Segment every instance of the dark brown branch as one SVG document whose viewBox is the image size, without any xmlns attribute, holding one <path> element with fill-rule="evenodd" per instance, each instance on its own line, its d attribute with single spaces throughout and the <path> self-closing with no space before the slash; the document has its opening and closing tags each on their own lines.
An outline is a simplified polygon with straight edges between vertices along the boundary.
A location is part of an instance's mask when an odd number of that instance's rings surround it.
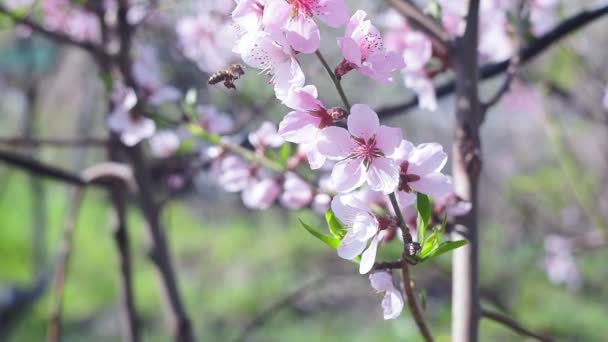
<svg viewBox="0 0 608 342">
<path fill-rule="evenodd" d="M 0 144 L 12 146 L 38 147 L 45 146 L 63 148 L 80 148 L 99 147 L 103 147 L 108 143 L 107 139 L 99 138 L 77 138 L 73 139 L 55 138 L 46 138 L 24 137 L 0 137 Z"/>
<path fill-rule="evenodd" d="M 74 189 L 69 201 L 69 209 L 65 220 L 60 253 L 59 260 L 54 279 L 54 301 L 49 322 L 47 342 L 58 342 L 61 338 L 61 321 L 65 283 L 69 268 L 70 257 L 72 253 L 73 240 L 73 236 L 78 217 L 79 210 L 83 199 L 84 189 L 80 187 Z"/>
<path fill-rule="evenodd" d="M 153 182 L 150 177 L 141 148 L 139 145 L 126 149 L 132 165 L 139 190 L 138 196 L 142 213 L 147 223 L 147 230 L 149 241 L 148 257 L 155 266 L 160 282 L 163 299 L 168 309 L 167 314 L 174 339 L 180 342 L 190 342 L 195 340 L 190 321 L 180 296 L 176 277 L 166 236 L 160 220 L 161 207 L 153 195 L 152 186 Z"/>
<path fill-rule="evenodd" d="M 158 200 L 153 196 L 153 181 L 150 176 L 141 146 L 136 146 L 131 148 L 124 148 L 134 172 L 139 190 L 138 196 L 140 208 L 147 223 L 147 230 L 149 241 L 149 258 L 155 267 L 160 281 L 161 290 L 172 335 L 177 342 L 190 342 L 195 340 L 194 334 L 190 320 L 180 296 L 177 281 L 165 232 L 161 222 L 161 214 L 162 208 Z M 140 94 L 140 90 L 132 72 L 132 64 L 131 55 L 132 40 L 136 27 L 128 22 L 129 0 L 120 0 L 117 15 L 117 26 L 120 48 L 117 57 L 114 61 L 126 85 L 134 89 L 136 93 Z M 132 112 L 140 115 L 144 113 L 145 105 L 142 100 L 144 97 L 138 95 L 139 100 Z M 120 144 L 119 139 L 115 134 L 111 136 L 112 143 Z"/>
<path fill-rule="evenodd" d="M 410 0 L 385 0 L 405 18 L 412 27 L 426 34 L 431 40 L 436 51 L 440 54 L 444 56 L 447 54 L 449 37 L 447 33 L 440 24 L 431 17 L 423 13 L 417 5 Z"/>
<path fill-rule="evenodd" d="M 3 14 L 7 16 L 17 23 L 28 27 L 34 32 L 42 35 L 56 42 L 74 46 L 85 50 L 97 57 L 102 56 L 109 57 L 107 53 L 100 47 L 90 42 L 76 40 L 65 34 L 50 30 L 35 22 L 25 17 L 20 17 L 14 13 L 5 6 L 0 4 L 0 14 Z"/>
<path fill-rule="evenodd" d="M 489 311 L 482 308 L 481 313 L 482 317 L 496 322 L 501 324 L 509 328 L 515 332 L 523 336 L 532 338 L 542 342 L 550 342 L 554 340 L 552 338 L 535 333 L 528 329 L 524 327 L 519 323 L 513 319 L 496 312 Z"/>
<path fill-rule="evenodd" d="M 585 10 L 565 20 L 548 33 L 533 40 L 520 50 L 519 54 L 520 58 L 520 65 L 526 64 L 552 46 L 558 41 L 602 17 L 608 13 L 608 4 L 595 9 Z M 381 108 L 377 111 L 380 117 L 388 117 L 397 115 L 408 110 L 412 109 L 418 105 L 418 98 L 414 96 L 401 104 L 394 105 Z M 488 79 L 498 75 L 507 70 L 510 64 L 510 59 L 501 62 L 485 65 L 479 68 L 480 79 Z M 451 80 L 435 88 L 436 96 L 441 98 L 453 93 L 455 89 L 455 81 Z"/>
<path fill-rule="evenodd" d="M 129 168 L 122 164 L 107 162 L 97 164 L 85 170 L 80 174 L 76 174 L 66 170 L 42 163 L 36 160 L 14 153 L 0 150 L 0 160 L 10 165 L 21 169 L 29 173 L 59 181 L 76 186 L 87 186 L 92 185 L 104 187 L 112 186 L 116 181 L 120 181 L 127 190 L 131 191 L 136 191 L 136 184 Z"/>
<path fill-rule="evenodd" d="M 421 335 L 426 342 L 432 342 L 433 338 L 418 305 L 412 286 L 412 282 L 409 271 L 408 258 L 415 254 L 415 250 L 412 250 L 412 237 L 406 224 L 402 214 L 395 194 L 391 193 L 389 197 L 403 235 L 404 247 L 401 262 L 401 267 L 404 286 L 404 292 L 406 296 L 409 309 Z"/>
<path fill-rule="evenodd" d="M 16 153 L 0 150 L 0 160 L 8 164 L 22 169 L 32 174 L 50 178 L 73 185 L 82 186 L 86 185 L 88 183 L 81 176 L 62 169 L 39 162 L 33 159 Z"/>
<path fill-rule="evenodd" d="M 280 298 L 267 308 L 256 315 L 241 331 L 235 340 L 235 342 L 243 342 L 248 340 L 254 332 L 268 322 L 281 311 L 301 298 L 312 288 L 318 286 L 329 278 L 327 277 L 320 277 L 303 285 Z"/>
<path fill-rule="evenodd" d="M 127 226 L 126 207 L 126 194 L 122 186 L 116 185 L 109 189 L 109 194 L 114 211 L 115 217 L 114 229 L 113 233 L 116 247 L 118 252 L 119 262 L 121 289 L 121 299 L 123 311 L 123 320 L 125 327 L 125 341 L 136 342 L 141 340 L 140 332 L 135 304 L 135 297 L 133 292 L 132 271 L 132 265 L 130 253 L 130 245 Z"/>
<path fill-rule="evenodd" d="M 396 260 L 398 261 L 390 262 L 383 262 L 375 263 L 373 269 L 376 270 L 385 270 L 400 269 L 401 267 L 401 260 Z"/>
</svg>

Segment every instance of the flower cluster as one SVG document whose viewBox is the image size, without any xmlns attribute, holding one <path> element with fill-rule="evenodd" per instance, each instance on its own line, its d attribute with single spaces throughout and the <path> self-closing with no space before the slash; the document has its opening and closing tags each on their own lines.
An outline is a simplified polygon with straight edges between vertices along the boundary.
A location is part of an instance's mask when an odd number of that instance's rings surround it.
<svg viewBox="0 0 608 342">
<path fill-rule="evenodd" d="M 156 105 L 179 98 L 181 93 L 161 82 L 156 51 L 140 48 L 132 69 L 139 93 L 116 83 L 113 99 L 115 108 L 108 121 L 110 128 L 120 135 L 124 144 L 131 146 L 150 136 L 150 150 L 157 158 L 168 158 L 179 150 L 182 139 L 197 135 L 212 144 L 202 146 L 201 154 L 208 163 L 211 177 L 227 192 L 239 193 L 245 206 L 252 209 L 266 209 L 276 204 L 288 209 L 311 208 L 321 213 L 329 209 L 345 230 L 337 245 L 338 257 L 359 262 L 360 274 L 369 274 L 373 289 L 385 295 L 382 303 L 385 319 L 397 318 L 403 306 L 403 299 L 399 290 L 393 286 L 392 275 L 386 272 L 373 272 L 378 250 L 384 244 L 415 232 L 417 193 L 425 194 L 435 199 L 437 215 L 460 215 L 469 210 L 453 194 L 451 178 L 441 172 L 448 158 L 441 145 L 434 143 L 415 145 L 404 139 L 401 129 L 380 124 L 379 115 L 367 104 L 349 105 L 339 84 L 349 72 L 355 71 L 380 84 L 392 83 L 393 72 L 401 70 L 408 84 L 427 99 L 423 103 L 428 109 L 436 107 L 432 83 L 434 60 L 443 60 L 433 50 L 431 42 L 422 33 L 411 30 L 404 21 L 398 21 L 399 36 L 389 34 L 385 40 L 361 9 L 350 16 L 342 0 L 239 0 L 231 13 L 239 38 L 234 49 L 247 65 L 268 74 L 277 99 L 290 109 L 277 126 L 266 121 L 243 141 L 236 132 L 232 118 L 209 105 L 193 106 L 186 114 L 189 133 L 164 129 L 155 134 L 154 121 L 133 113 L 139 96 L 143 97 L 146 105 Z M 177 23 L 177 29 L 185 54 L 205 70 L 227 62 L 228 57 L 217 49 L 219 25 L 212 30 L 198 19 L 189 18 Z M 316 52 L 335 81 L 346 108 L 326 106 L 314 84 L 307 84 L 298 57 Z M 318 52 L 321 40 L 317 20 L 332 28 L 343 27 L 344 33 L 335 42 L 343 57 L 332 70 Z M 306 164 L 318 173 L 317 177 L 302 176 Z M 397 217 L 402 215 L 409 223 L 399 228 Z M 389 195 L 398 201 L 400 214 L 389 199 Z"/>
<path fill-rule="evenodd" d="M 98 42 L 101 37 L 101 31 L 98 19 L 94 13 L 85 9 L 81 6 L 73 4 L 70 0 L 48 0 L 41 3 L 44 21 L 44 26 L 51 30 L 63 32 L 75 39 L 81 41 L 87 41 Z"/>
<path fill-rule="evenodd" d="M 211 73 L 224 67 L 232 62 L 235 57 L 232 51 L 236 33 L 234 27 L 229 19 L 229 14 L 234 7 L 233 1 L 216 1 L 212 6 L 202 8 L 196 16 L 189 16 L 180 18 L 176 24 L 176 31 L 180 46 L 185 56 L 186 57 L 196 63 L 199 68 L 207 73 Z"/>
</svg>

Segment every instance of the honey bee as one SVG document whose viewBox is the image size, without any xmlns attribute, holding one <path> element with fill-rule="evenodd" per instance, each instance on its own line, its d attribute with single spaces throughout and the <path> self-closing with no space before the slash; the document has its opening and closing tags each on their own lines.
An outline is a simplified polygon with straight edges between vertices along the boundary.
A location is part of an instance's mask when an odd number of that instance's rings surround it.
<svg viewBox="0 0 608 342">
<path fill-rule="evenodd" d="M 208 83 L 213 85 L 223 81 L 224 86 L 227 88 L 236 89 L 235 84 L 234 86 L 234 81 L 240 78 L 245 72 L 240 64 L 232 64 L 226 68 L 215 73 L 209 77 Z"/>
</svg>

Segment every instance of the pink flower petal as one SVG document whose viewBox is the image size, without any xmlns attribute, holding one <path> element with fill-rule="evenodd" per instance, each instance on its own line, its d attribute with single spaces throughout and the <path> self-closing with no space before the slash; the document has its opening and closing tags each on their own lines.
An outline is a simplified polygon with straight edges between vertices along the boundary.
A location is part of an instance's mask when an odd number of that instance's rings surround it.
<svg viewBox="0 0 608 342">
<path fill-rule="evenodd" d="M 316 24 L 311 17 L 297 16 L 296 19 L 290 20 L 287 26 L 286 38 L 293 49 L 302 53 L 313 53 L 319 48 L 320 40 L 320 33 Z"/>
<path fill-rule="evenodd" d="M 369 106 L 362 104 L 356 104 L 351 107 L 351 112 L 347 120 L 348 131 L 355 137 L 367 140 L 374 137 L 378 133 L 379 127 L 379 120 L 378 116 Z"/>
<path fill-rule="evenodd" d="M 366 176 L 366 171 L 362 159 L 347 159 L 337 163 L 334 167 L 331 176 L 332 181 L 336 191 L 339 192 L 350 192 L 361 186 L 365 182 Z"/>
<path fill-rule="evenodd" d="M 409 160 L 412 165 L 410 165 L 412 173 L 421 176 L 429 173 L 438 172 L 444 167 L 447 161 L 447 154 L 443 151 L 443 147 L 437 143 L 425 143 L 417 146 L 413 152 Z"/>
<path fill-rule="evenodd" d="M 397 289 L 393 288 L 392 290 L 386 292 L 381 304 L 383 309 L 383 316 L 385 320 L 398 318 L 403 309 L 404 303 L 401 293 Z"/>
<path fill-rule="evenodd" d="M 361 254 L 367 245 L 367 241 L 362 241 L 358 239 L 349 231 L 344 237 L 340 243 L 338 247 L 337 252 L 338 256 L 344 259 L 351 260 Z"/>
<path fill-rule="evenodd" d="M 344 57 L 347 61 L 356 65 L 357 66 L 361 66 L 361 52 L 359 47 L 353 39 L 346 37 L 342 38 L 338 38 L 337 42 L 340 49 Z"/>
<path fill-rule="evenodd" d="M 333 213 L 343 225 L 347 227 L 351 227 L 355 221 L 356 217 L 361 211 L 360 209 L 351 205 L 352 201 L 348 201 L 354 196 L 350 195 L 337 195 L 332 199 L 331 204 L 331 209 Z"/>
<path fill-rule="evenodd" d="M 318 94 L 317 89 L 314 85 L 308 85 L 300 88 L 296 87 L 290 89 L 283 103 L 287 106 L 291 108 L 296 110 L 307 111 L 314 111 L 319 110 L 324 108 L 320 100 L 317 99 Z"/>
<path fill-rule="evenodd" d="M 378 228 L 378 222 L 375 217 L 370 214 L 367 210 L 363 211 L 360 211 L 355 217 L 352 227 L 352 232 L 359 240 L 363 241 L 367 241 L 375 235 L 377 234 Z"/>
<path fill-rule="evenodd" d="M 369 167 L 367 174 L 367 181 L 371 189 L 376 191 L 380 191 L 386 194 L 394 192 L 399 182 L 399 169 L 393 160 L 387 158 L 379 157 L 374 159 Z"/>
<path fill-rule="evenodd" d="M 402 133 L 401 129 L 385 126 L 380 126 L 379 131 L 377 137 L 376 147 L 380 149 L 385 155 L 389 155 L 393 154 L 400 145 L 402 141 Z"/>
<path fill-rule="evenodd" d="M 423 176 L 420 180 L 414 182 L 410 182 L 409 184 L 411 188 L 419 192 L 435 197 L 440 197 L 444 195 L 453 191 L 452 181 L 450 177 L 439 173 L 432 173 Z"/>
<path fill-rule="evenodd" d="M 305 152 L 307 160 L 311 169 L 314 170 L 321 168 L 325 163 L 326 159 L 327 159 L 325 155 L 321 154 L 318 149 L 316 142 L 313 142 L 309 144 L 302 144 L 299 146 L 304 146 L 306 152 Z"/>
<path fill-rule="evenodd" d="M 363 253 L 361 258 L 359 270 L 360 274 L 365 274 L 369 272 L 373 267 L 375 261 L 377 250 L 378 245 L 380 241 L 380 234 L 376 234 L 372 240 L 368 248 Z"/>
<path fill-rule="evenodd" d="M 317 144 L 318 151 L 331 159 L 337 160 L 347 158 L 354 147 L 349 133 L 343 128 L 332 126 L 324 129 L 320 132 Z"/>
<path fill-rule="evenodd" d="M 306 112 L 298 111 L 292 111 L 283 118 L 279 124 L 278 132 L 284 140 L 296 143 L 305 143 L 315 140 L 319 131 L 318 125 L 320 124 L 320 118 L 313 116 Z"/>
<path fill-rule="evenodd" d="M 345 5 L 343 0 L 319 0 L 318 4 L 318 8 L 320 8 L 316 10 L 316 15 L 326 24 L 331 27 L 335 28 L 344 25 L 349 19 L 348 15 L 348 11 Z"/>
<path fill-rule="evenodd" d="M 410 142 L 406 140 L 402 140 L 399 146 L 395 150 L 389 157 L 396 160 L 399 163 L 410 159 L 411 154 L 415 148 L 413 144 Z"/>
</svg>

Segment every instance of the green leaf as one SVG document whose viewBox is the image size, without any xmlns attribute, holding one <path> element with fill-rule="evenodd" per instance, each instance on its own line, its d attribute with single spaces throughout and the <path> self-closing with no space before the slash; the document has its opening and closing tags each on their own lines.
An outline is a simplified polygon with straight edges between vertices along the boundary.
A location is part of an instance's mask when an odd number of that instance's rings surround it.
<svg viewBox="0 0 608 342">
<path fill-rule="evenodd" d="M 417 233 L 419 243 L 423 243 L 426 237 L 426 233 L 431 214 L 431 204 L 428 196 L 421 193 L 416 193 L 417 199 L 416 203 L 418 215 L 417 222 Z"/>
<path fill-rule="evenodd" d="M 342 238 L 346 235 L 346 231 L 338 219 L 334 216 L 332 210 L 328 209 L 325 214 L 326 220 L 330 233 L 334 236 L 341 239 Z"/>
<path fill-rule="evenodd" d="M 334 249 L 337 249 L 339 244 L 341 240 L 339 238 L 330 236 L 322 233 L 306 224 L 300 219 L 299 220 L 300 222 L 303 227 L 310 233 L 318 239 Z"/>
<path fill-rule="evenodd" d="M 282 163 L 286 163 L 289 158 L 291 157 L 292 151 L 292 145 L 289 143 L 284 143 L 281 147 L 279 151 L 280 157 Z"/>
<path fill-rule="evenodd" d="M 440 229 L 433 229 L 432 233 L 429 234 L 423 242 L 421 251 L 419 252 L 419 256 L 424 260 L 429 255 L 436 249 L 437 249 L 440 243 L 442 233 Z"/>
<path fill-rule="evenodd" d="M 467 240 L 460 240 L 456 241 L 447 241 L 443 242 L 440 244 L 433 250 L 428 254 L 426 256 L 422 257 L 422 260 L 427 260 L 431 258 L 436 257 L 442 254 L 444 254 L 450 251 L 465 245 L 467 244 Z"/>
</svg>

